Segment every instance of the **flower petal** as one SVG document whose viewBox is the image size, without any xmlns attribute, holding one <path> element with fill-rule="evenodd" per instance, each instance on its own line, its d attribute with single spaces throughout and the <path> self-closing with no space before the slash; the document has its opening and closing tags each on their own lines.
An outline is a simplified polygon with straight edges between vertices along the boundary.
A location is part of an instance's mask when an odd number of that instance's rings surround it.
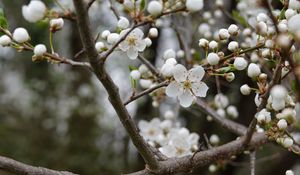
<svg viewBox="0 0 300 175">
<path fill-rule="evenodd" d="M 173 75 L 176 81 L 178 82 L 182 82 L 186 80 L 188 73 L 186 69 L 183 65 L 179 64 L 177 64 L 173 69 Z"/>
<path fill-rule="evenodd" d="M 131 59 L 133 60 L 137 58 L 138 54 L 138 51 L 134 50 L 136 49 L 130 48 L 127 52 L 127 56 Z"/>
<path fill-rule="evenodd" d="M 189 69 L 188 79 L 192 82 L 197 82 L 201 81 L 205 73 L 205 71 L 203 67 L 202 66 L 199 66 L 195 67 L 190 70 Z"/>
<path fill-rule="evenodd" d="M 197 83 L 193 83 L 192 86 L 192 90 L 195 96 L 204 97 L 205 97 L 209 88 L 208 87 L 204 82 L 195 82 Z"/>
<path fill-rule="evenodd" d="M 180 84 L 174 81 L 172 82 L 167 86 L 166 91 L 167 96 L 171 97 L 175 97 L 178 96 L 179 92 L 180 94 Z"/>
<path fill-rule="evenodd" d="M 120 49 L 125 52 L 126 51 L 129 49 L 129 46 L 127 42 L 125 41 L 124 41 L 120 43 L 119 46 Z"/>
<path fill-rule="evenodd" d="M 194 101 L 194 97 L 192 96 L 191 91 L 190 93 L 187 89 L 186 91 L 182 93 L 182 94 L 178 96 L 181 106 L 185 107 L 189 107 L 193 102 Z"/>
<path fill-rule="evenodd" d="M 141 29 L 137 28 L 133 30 L 131 34 L 132 35 L 139 39 L 142 39 L 144 35 L 143 31 Z"/>
<path fill-rule="evenodd" d="M 137 41 L 136 45 L 136 49 L 141 52 L 145 50 L 146 46 L 146 44 L 144 40 L 137 40 L 136 43 Z"/>
</svg>

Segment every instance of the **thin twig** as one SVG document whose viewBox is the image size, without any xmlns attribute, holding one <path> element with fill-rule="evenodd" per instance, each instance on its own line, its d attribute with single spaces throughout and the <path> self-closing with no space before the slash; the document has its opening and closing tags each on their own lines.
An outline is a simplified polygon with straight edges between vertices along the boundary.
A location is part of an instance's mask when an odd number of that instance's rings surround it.
<svg viewBox="0 0 300 175">
<path fill-rule="evenodd" d="M 250 154 L 250 169 L 251 175 L 255 175 L 255 170 L 256 156 L 256 151 L 252 151 Z"/>
<path fill-rule="evenodd" d="M 114 5 L 114 4 L 113 0 L 109 0 L 110 6 L 111 11 L 112 11 L 117 19 L 118 21 L 120 19 L 120 15 Z"/>
<path fill-rule="evenodd" d="M 146 65 L 146 66 L 151 72 L 153 74 L 157 77 L 160 82 L 164 81 L 164 78 L 161 74 L 156 68 L 157 67 L 153 67 L 155 66 L 144 57 L 140 54 L 139 53 L 138 58 L 142 63 Z"/>
<path fill-rule="evenodd" d="M 145 95 L 149 94 L 157 89 L 159 89 L 160 88 L 168 85 L 168 82 L 166 81 L 164 82 L 163 82 L 157 85 L 145 90 L 138 94 L 131 97 L 129 97 L 131 98 L 124 103 L 125 106 L 141 97 Z"/>
</svg>

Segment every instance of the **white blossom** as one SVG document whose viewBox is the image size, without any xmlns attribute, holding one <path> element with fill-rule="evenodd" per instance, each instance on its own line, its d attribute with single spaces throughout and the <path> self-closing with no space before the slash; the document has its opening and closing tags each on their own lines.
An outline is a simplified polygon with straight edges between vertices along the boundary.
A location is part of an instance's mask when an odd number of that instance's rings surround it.
<svg viewBox="0 0 300 175">
<path fill-rule="evenodd" d="M 231 41 L 228 45 L 228 50 L 229 50 L 233 52 L 237 50 L 239 46 L 238 42 L 234 41 Z"/>
<path fill-rule="evenodd" d="M 142 52 L 146 48 L 146 44 L 143 38 L 144 33 L 140 29 L 136 28 L 128 35 L 124 41 L 119 44 L 119 48 L 123 51 L 127 53 L 127 56 L 131 59 L 136 59 L 138 56 L 138 52 Z M 123 30 L 120 34 L 120 36 L 124 36 L 130 29 L 125 29 L 127 30 Z"/>
<path fill-rule="evenodd" d="M 150 47 L 152 44 L 152 40 L 148 37 L 147 36 L 144 40 L 147 47 Z"/>
<path fill-rule="evenodd" d="M 18 28 L 14 30 L 13 34 L 13 38 L 16 42 L 21 43 L 23 43 L 29 40 L 30 38 L 28 33 L 26 29 L 24 28 Z"/>
<path fill-rule="evenodd" d="M 261 72 L 260 68 L 257 64 L 251 63 L 250 63 L 249 67 L 248 65 L 247 75 L 252 78 L 254 78 L 258 76 Z"/>
<path fill-rule="evenodd" d="M 228 31 L 230 35 L 235 36 L 237 35 L 239 31 L 239 27 L 237 25 L 233 24 L 232 24 L 228 27 Z"/>
<path fill-rule="evenodd" d="M 43 56 L 43 54 L 47 52 L 47 49 L 45 45 L 43 44 L 39 44 L 35 46 L 34 49 L 34 55 L 37 56 Z"/>
<path fill-rule="evenodd" d="M 7 46 L 11 44 L 11 42 L 12 42 L 10 37 L 6 35 L 2 35 L 0 38 L 0 45 L 4 47 L 5 46 Z"/>
<path fill-rule="evenodd" d="M 125 17 L 121 16 L 119 20 L 118 21 L 117 25 L 120 29 L 124 29 L 128 28 L 130 23 L 129 24 L 129 20 Z"/>
<path fill-rule="evenodd" d="M 110 33 L 110 31 L 109 30 L 105 30 L 101 33 L 101 37 L 106 40 L 108 36 Z"/>
<path fill-rule="evenodd" d="M 211 65 L 217 65 L 219 63 L 220 59 L 220 56 L 219 58 L 218 54 L 211 52 L 213 53 L 209 53 L 207 57 L 207 62 Z"/>
<path fill-rule="evenodd" d="M 212 145 L 218 145 L 220 141 L 220 139 L 218 135 L 214 134 L 210 136 L 209 140 Z"/>
<path fill-rule="evenodd" d="M 227 114 L 233 118 L 237 118 L 239 114 L 236 107 L 231 105 L 229 106 L 228 106 L 226 110 Z"/>
<path fill-rule="evenodd" d="M 96 42 L 95 47 L 95 49 L 99 52 L 101 52 L 106 48 L 104 43 L 102 42 Z"/>
<path fill-rule="evenodd" d="M 251 88 L 246 84 L 242 85 L 240 88 L 240 92 L 244 95 L 250 95 L 251 91 Z"/>
<path fill-rule="evenodd" d="M 255 115 L 256 118 L 259 123 L 269 123 L 271 120 L 271 113 L 269 112 L 264 108 Z"/>
<path fill-rule="evenodd" d="M 229 104 L 229 100 L 228 97 L 221 93 L 220 93 L 216 95 L 215 94 L 214 100 L 214 104 L 215 104 L 217 108 L 222 108 L 222 109 L 226 108 Z"/>
<path fill-rule="evenodd" d="M 62 18 L 58 18 L 56 19 L 51 19 L 50 22 L 50 26 L 54 32 L 55 31 L 62 29 L 64 25 L 64 20 Z"/>
<path fill-rule="evenodd" d="M 149 37 L 154 38 L 156 38 L 158 36 L 158 32 L 157 28 L 150 28 L 149 33 Z"/>
<path fill-rule="evenodd" d="M 177 64 L 177 60 L 176 62 L 175 58 L 169 58 L 169 60 L 168 58 L 163 66 L 162 65 L 161 71 L 162 75 L 166 77 L 170 77 L 173 76 L 173 70 L 176 64 Z"/>
<path fill-rule="evenodd" d="M 107 37 L 107 41 L 109 44 L 113 44 L 117 43 L 120 37 L 121 36 L 117 33 L 110 33 Z"/>
<path fill-rule="evenodd" d="M 190 12 L 195 12 L 200 10 L 202 9 L 204 4 L 203 5 L 203 0 L 186 0 L 186 3 L 185 3 L 187 10 L 192 11 Z"/>
<path fill-rule="evenodd" d="M 208 89 L 207 85 L 203 82 L 201 81 L 204 76 L 205 72 L 203 67 L 201 66 L 197 66 L 193 68 L 188 71 L 186 69 L 183 65 L 179 64 L 177 64 L 173 69 L 173 74 L 175 81 L 173 81 L 167 86 L 166 90 L 166 94 L 170 97 L 177 97 L 177 95 L 181 105 L 181 106 L 186 107 L 188 107 L 193 103 L 195 96 L 201 97 L 205 97 Z"/>
<path fill-rule="evenodd" d="M 149 122 L 142 120 L 138 123 L 138 126 L 140 130 L 141 135 L 147 140 L 150 141 L 156 141 L 158 136 L 162 134 L 163 132 L 163 131 L 160 127 L 160 120 L 158 118 L 154 118 Z"/>
<path fill-rule="evenodd" d="M 46 13 L 47 8 L 46 8 L 45 4 L 41 1 L 37 0 L 31 0 L 29 4 L 27 5 L 23 5 L 22 8 L 22 14 L 26 21 L 27 20 L 29 22 L 34 23 L 38 21 L 43 19 Z"/>
<path fill-rule="evenodd" d="M 234 67 L 238 70 L 244 70 L 247 66 L 248 64 L 246 60 L 242 57 L 236 57 L 234 61 Z"/>
<path fill-rule="evenodd" d="M 217 49 L 218 47 L 218 43 L 217 42 L 213 40 L 214 41 L 210 41 L 209 44 L 209 48 L 212 49 Z"/>
<path fill-rule="evenodd" d="M 130 76 L 135 80 L 136 80 L 140 79 L 141 75 L 141 73 L 137 70 L 133 70 L 130 72 Z"/>
<path fill-rule="evenodd" d="M 287 128 L 287 121 L 284 119 L 280 119 L 277 124 L 277 127 L 281 130 L 283 130 Z"/>
<path fill-rule="evenodd" d="M 152 81 L 147 79 L 140 79 L 139 82 L 142 88 L 147 89 L 151 87 L 152 83 Z"/>
<path fill-rule="evenodd" d="M 291 170 L 287 170 L 285 173 L 285 175 L 294 175 L 294 172 Z"/>
<path fill-rule="evenodd" d="M 219 36 L 220 40 L 225 40 L 229 38 L 230 36 L 230 35 L 227 29 L 220 29 L 219 32 Z"/>
<path fill-rule="evenodd" d="M 209 46 L 209 41 L 207 39 L 203 38 L 202 37 L 199 41 L 199 46 L 204 48 L 208 48 Z"/>
<path fill-rule="evenodd" d="M 162 3 L 159 2 L 154 0 L 155 1 L 151 1 L 148 5 L 147 10 L 151 15 L 156 16 L 160 15 L 162 12 L 163 8 Z"/>
</svg>

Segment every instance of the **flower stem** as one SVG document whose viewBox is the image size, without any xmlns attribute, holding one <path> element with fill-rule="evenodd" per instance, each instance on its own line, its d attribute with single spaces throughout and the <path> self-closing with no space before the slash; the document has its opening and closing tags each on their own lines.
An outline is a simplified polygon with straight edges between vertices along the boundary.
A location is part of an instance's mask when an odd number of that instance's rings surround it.
<svg viewBox="0 0 300 175">
<path fill-rule="evenodd" d="M 49 33 L 49 42 L 51 50 L 51 53 L 54 54 L 53 41 L 53 34 L 51 30 Z"/>
</svg>

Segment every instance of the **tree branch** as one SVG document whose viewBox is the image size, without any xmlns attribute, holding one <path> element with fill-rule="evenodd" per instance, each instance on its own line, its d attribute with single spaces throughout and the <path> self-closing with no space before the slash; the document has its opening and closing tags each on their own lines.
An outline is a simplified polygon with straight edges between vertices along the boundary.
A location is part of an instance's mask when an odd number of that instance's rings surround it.
<svg viewBox="0 0 300 175">
<path fill-rule="evenodd" d="M 57 171 L 41 167 L 37 167 L 25 164 L 14 160 L 6 157 L 0 156 L 0 169 L 1 169 L 8 172 L 21 175 L 76 175 L 72 173 L 65 171 Z"/>
<path fill-rule="evenodd" d="M 149 169 L 156 169 L 158 165 L 158 161 L 156 158 L 152 148 L 143 138 L 139 133 L 138 129 L 133 120 L 129 114 L 122 101 L 119 92 L 118 88 L 113 81 L 105 69 L 104 64 L 105 59 L 109 56 L 113 49 L 112 49 L 103 56 L 101 58 L 98 54 L 94 46 L 94 43 L 90 27 L 90 22 L 88 16 L 86 5 L 82 0 L 73 0 L 74 5 L 77 13 L 77 21 L 81 39 L 85 50 L 92 66 L 95 74 L 102 84 L 106 90 L 109 96 L 109 100 L 114 108 L 121 122 L 132 140 L 133 143 L 149 167 Z M 118 44 L 116 44 L 115 47 L 116 48 Z M 138 25 L 134 26 L 137 27 Z"/>
<path fill-rule="evenodd" d="M 151 72 L 153 74 L 157 77 L 160 82 L 161 82 L 165 79 L 164 78 L 160 73 L 153 65 L 152 63 L 151 63 L 144 57 L 140 54 L 139 53 L 138 58 L 142 63 L 146 65 Z"/>
</svg>

